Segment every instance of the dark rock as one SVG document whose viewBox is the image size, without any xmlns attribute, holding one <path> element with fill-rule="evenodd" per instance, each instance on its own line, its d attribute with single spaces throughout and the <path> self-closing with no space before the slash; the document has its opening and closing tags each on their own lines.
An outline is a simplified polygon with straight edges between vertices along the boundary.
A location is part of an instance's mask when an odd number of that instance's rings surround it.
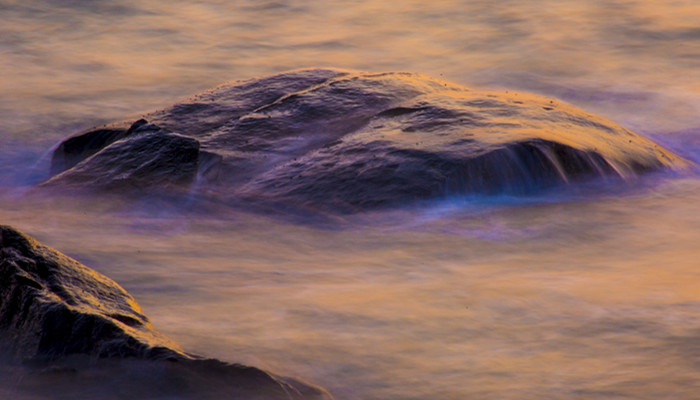
<svg viewBox="0 0 700 400">
<path fill-rule="evenodd" d="M 71 186 L 93 190 L 116 190 L 120 191 L 132 189 L 186 187 L 196 178 L 199 160 L 199 142 L 191 138 L 171 133 L 149 124 L 143 124 L 133 132 L 138 134 L 127 140 L 123 140 L 113 143 L 66 171 L 55 176 L 42 184 L 46 186 Z"/>
<path fill-rule="evenodd" d="M 145 119 L 140 119 L 132 124 L 128 129 L 116 128 L 118 127 L 92 130 L 82 134 L 74 136 L 64 141 L 54 150 L 54 154 L 52 158 L 51 171 L 52 175 L 58 174 L 73 167 L 77 164 L 114 142 L 129 136 L 137 129 L 147 123 Z"/>
<path fill-rule="evenodd" d="M 10 227 L 0 225 L 0 349 L 3 358 L 30 361 L 41 366 L 40 371 L 78 371 L 86 369 L 84 365 L 76 362 L 86 356 L 96 364 L 89 368 L 113 369 L 116 363 L 130 360 L 141 363 L 140 369 L 161 371 L 163 386 L 177 381 L 191 394 L 216 392 L 215 398 L 260 398 L 281 399 L 330 398 L 323 390 L 290 378 L 282 378 L 256 368 L 203 358 L 186 353 L 175 343 L 155 330 L 134 299 L 115 282 L 57 251 L 42 245 L 33 239 Z M 91 384 L 98 386 L 118 377 L 105 376 Z M 78 387 L 86 382 L 86 377 L 75 377 Z"/>
<path fill-rule="evenodd" d="M 336 208 L 346 211 L 374 208 L 396 203 L 396 199 L 416 200 L 471 193 L 492 194 L 507 192 L 513 194 L 524 194 L 582 177 L 610 174 L 615 172 L 604 158 L 595 153 L 580 150 L 554 142 L 535 139 L 514 143 L 471 157 L 454 157 L 447 153 L 432 153 L 419 149 L 395 148 L 371 149 L 348 146 L 343 142 L 315 153 L 311 159 L 303 158 L 284 168 L 274 170 L 250 185 L 257 198 L 265 197 L 270 201 L 291 201 L 302 198 L 313 204 L 334 204 Z M 367 157 L 365 150 L 374 153 L 382 153 L 381 157 Z M 320 187 L 332 187 L 336 190 L 320 191 Z M 383 142 L 375 146 L 388 146 Z"/>
<path fill-rule="evenodd" d="M 100 150 L 107 145 L 126 136 L 127 129 L 98 129 L 76 136 L 72 137 L 62 142 L 55 150 L 52 158 L 51 169 L 51 174 L 55 175 L 73 167 L 81 161 Z"/>
<path fill-rule="evenodd" d="M 231 203 L 267 203 L 345 211 L 400 205 L 411 201 L 446 196 L 501 193 L 522 194 L 597 177 L 631 179 L 647 171 L 684 168 L 688 162 L 660 146 L 609 121 L 552 100 L 527 94 L 479 92 L 416 74 L 402 73 L 371 74 L 322 69 L 289 72 L 264 78 L 226 84 L 146 117 L 152 123 L 123 135 L 121 151 L 139 151 L 125 144 L 139 139 L 139 130 L 147 126 L 160 132 L 174 132 L 197 140 L 201 146 L 195 190 Z M 52 181 L 92 187 L 96 182 L 137 181 L 140 187 L 158 186 L 162 179 L 136 179 L 128 170 L 137 168 L 137 163 L 121 163 L 118 169 L 104 167 L 124 156 L 114 151 L 90 158 L 72 167 L 80 171 Z M 70 157 L 70 138 L 54 154 L 55 164 Z M 148 172 L 157 176 L 162 164 L 158 163 Z"/>
</svg>

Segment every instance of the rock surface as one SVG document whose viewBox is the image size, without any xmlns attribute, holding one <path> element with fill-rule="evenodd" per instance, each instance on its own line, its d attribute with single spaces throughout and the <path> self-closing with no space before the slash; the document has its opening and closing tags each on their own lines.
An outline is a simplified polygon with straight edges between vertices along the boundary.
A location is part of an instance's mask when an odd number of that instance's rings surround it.
<svg viewBox="0 0 700 400">
<path fill-rule="evenodd" d="M 78 365 L 69 369 L 74 372 L 80 369 L 80 360 L 90 360 L 88 377 L 71 374 L 61 379 L 61 386 L 74 379 L 76 387 L 67 386 L 68 390 L 79 390 L 97 374 L 93 369 L 114 370 L 114 362 L 126 362 L 138 370 L 148 371 L 153 377 L 132 377 L 152 392 L 152 385 L 162 385 L 166 392 L 176 382 L 175 394 L 189 393 L 199 398 L 207 398 L 208 394 L 218 398 L 314 399 L 331 398 L 322 390 L 290 378 L 282 378 L 256 368 L 203 358 L 186 353 L 175 343 L 155 330 L 134 299 L 115 282 L 57 251 L 42 245 L 33 239 L 8 226 L 0 226 L 0 345 L 2 359 L 36 363 L 45 371 L 57 366 Z M 119 379 L 110 373 L 91 383 L 97 387 Z"/>
<path fill-rule="evenodd" d="M 269 77 L 225 84 L 166 109 L 149 114 L 133 125 L 124 123 L 85 133 L 67 140 L 54 152 L 53 172 L 59 174 L 46 183 L 55 186 L 66 184 L 102 189 L 133 181 L 139 188 L 162 187 L 164 174 L 176 173 L 169 185 L 193 188 L 200 194 L 232 202 L 269 203 L 306 208 L 320 208 L 339 212 L 400 205 L 416 200 L 475 194 L 525 194 L 549 187 L 602 176 L 628 179 L 649 171 L 684 168 L 688 162 L 664 148 L 607 120 L 554 100 L 526 94 L 476 91 L 417 74 L 403 73 L 369 74 L 327 69 L 292 71 Z M 199 145 L 175 139 L 170 151 L 186 155 L 184 171 L 174 171 L 172 164 L 156 161 L 141 169 L 150 157 L 161 159 L 172 154 L 153 152 L 143 143 L 144 127 L 178 138 L 188 137 Z M 190 180 L 192 167 L 198 170 L 194 185 Z M 123 153 L 136 153 L 130 156 L 139 163 L 124 160 Z"/>
<path fill-rule="evenodd" d="M 146 124 L 135 130 L 136 135 L 130 136 L 131 129 L 124 132 L 124 137 L 131 136 L 130 140 L 120 140 L 108 145 L 96 154 L 88 156 L 88 151 L 81 154 L 87 158 L 45 182 L 43 186 L 58 186 L 121 191 L 137 189 L 174 189 L 191 184 L 196 178 L 200 156 L 198 140 L 172 133 L 150 124 Z M 71 162 L 76 161 L 77 153 L 74 153 Z M 98 133 L 105 132 L 101 129 Z M 67 154 L 64 158 L 69 159 Z"/>
<path fill-rule="evenodd" d="M 57 174 L 73 167 L 81 161 L 87 158 L 112 143 L 129 136 L 138 128 L 148 122 L 142 119 L 137 121 L 128 129 L 100 129 L 87 132 L 70 138 L 62 142 L 55 151 L 51 166 L 51 171 L 52 175 Z"/>
</svg>

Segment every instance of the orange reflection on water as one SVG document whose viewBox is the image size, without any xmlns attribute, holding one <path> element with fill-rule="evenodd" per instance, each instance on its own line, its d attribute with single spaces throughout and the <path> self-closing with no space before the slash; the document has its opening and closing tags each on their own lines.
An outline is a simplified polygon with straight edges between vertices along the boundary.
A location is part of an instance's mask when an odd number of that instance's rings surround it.
<svg viewBox="0 0 700 400">
<path fill-rule="evenodd" d="M 454 210 L 435 219 L 431 210 L 376 214 L 371 224 L 352 224 L 336 230 L 297 225 L 263 217 L 236 214 L 207 217 L 124 215 L 116 217 L 87 205 L 80 214 L 57 204 L 52 214 L 35 214 L 36 204 L 21 203 L 0 212 L 3 222 L 15 224 L 116 280 L 138 299 L 155 326 L 187 349 L 226 360 L 249 363 L 285 374 L 302 376 L 329 389 L 338 398 L 489 398 L 538 399 L 550 397 L 595 398 L 610 393 L 647 400 L 672 392 L 677 399 L 691 399 L 697 391 L 697 365 L 693 362 L 700 300 L 697 260 L 698 204 L 692 194 L 700 189 L 695 179 L 677 180 L 637 195 L 491 209 L 476 213 Z"/>
</svg>

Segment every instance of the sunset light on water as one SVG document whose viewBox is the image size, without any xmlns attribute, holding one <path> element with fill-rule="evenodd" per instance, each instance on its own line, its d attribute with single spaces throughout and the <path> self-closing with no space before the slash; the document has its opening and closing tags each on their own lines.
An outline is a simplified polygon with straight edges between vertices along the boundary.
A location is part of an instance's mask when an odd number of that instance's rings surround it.
<svg viewBox="0 0 700 400">
<path fill-rule="evenodd" d="M 115 282 L 136 300 L 119 315 L 91 289 L 71 281 L 72 294 L 93 300 L 82 309 L 102 312 L 127 331 L 138 331 L 141 309 L 162 342 L 181 353 L 248 365 L 322 388 L 336 399 L 694 399 L 700 391 L 700 246 L 700 8 L 693 1 L 529 2 L 335 2 L 35 1 L 0 1 L 0 221 L 73 258 Z M 5 315 L 22 315 L 13 286 L 22 282 L 70 303 L 58 288 L 28 278 L 25 249 L 0 236 L 0 265 L 25 267 L 27 274 L 0 273 L 0 399 L 236 398 L 214 366 L 171 371 L 159 358 L 116 357 L 68 345 L 66 358 L 25 353 L 22 326 L 36 326 Z M 268 398 L 252 382 L 247 396 Z M 192 380 L 186 384 L 170 378 L 180 373 Z M 87 135 L 69 145 L 63 141 L 79 133 Z"/>
</svg>

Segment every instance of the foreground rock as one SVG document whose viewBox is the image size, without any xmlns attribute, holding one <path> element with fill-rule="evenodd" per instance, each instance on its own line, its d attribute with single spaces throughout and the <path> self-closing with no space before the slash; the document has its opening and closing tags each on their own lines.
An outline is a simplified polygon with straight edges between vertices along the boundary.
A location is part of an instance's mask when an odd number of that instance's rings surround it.
<svg viewBox="0 0 700 400">
<path fill-rule="evenodd" d="M 664 148 L 609 121 L 553 100 L 527 94 L 479 92 L 417 74 L 397 73 L 371 74 L 324 69 L 289 72 L 264 78 L 226 84 L 164 110 L 149 114 L 135 123 L 124 123 L 80 134 L 63 142 L 54 153 L 52 167 L 54 175 L 44 186 L 120 191 L 136 188 L 152 193 L 166 187 L 190 190 L 231 203 L 241 202 L 346 211 L 400 205 L 416 200 L 476 194 L 526 194 L 557 185 L 599 177 L 629 179 L 649 171 L 684 168 L 688 162 Z M 164 146 L 164 151 L 153 151 L 156 146 Z"/>
<path fill-rule="evenodd" d="M 121 396 L 98 396 L 102 398 L 126 398 L 124 392 L 137 397 L 147 393 L 160 396 L 171 395 L 190 395 L 194 398 L 269 399 L 317 399 L 330 398 L 323 390 L 292 379 L 279 377 L 260 369 L 203 358 L 186 353 L 175 343 L 154 329 L 133 298 L 115 282 L 51 248 L 46 247 L 11 227 L 0 226 L 0 356 L 7 363 L 28 362 L 54 378 L 53 397 L 57 396 L 56 386 L 68 391 L 67 398 L 81 397 L 76 393 L 94 390 L 129 382 L 130 389 L 120 388 Z M 42 392 L 42 388 L 30 384 L 27 390 Z M 30 376 L 22 379 L 29 381 L 42 379 Z"/>
</svg>

